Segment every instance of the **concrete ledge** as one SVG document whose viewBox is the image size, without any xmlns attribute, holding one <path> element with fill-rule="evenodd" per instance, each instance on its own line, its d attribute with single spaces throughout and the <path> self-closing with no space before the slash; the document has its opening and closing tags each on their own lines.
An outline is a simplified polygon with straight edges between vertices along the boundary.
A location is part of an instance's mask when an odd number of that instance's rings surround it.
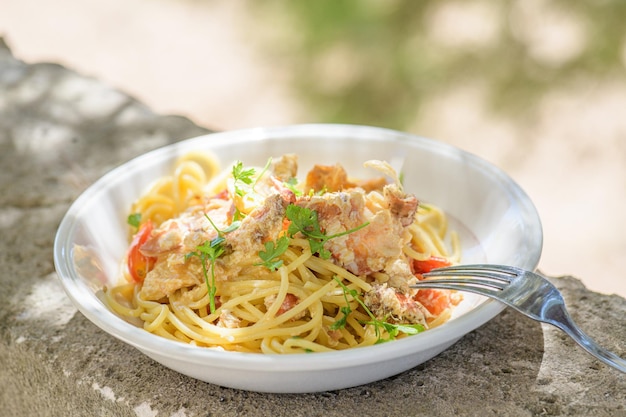
<svg viewBox="0 0 626 417">
<path fill-rule="evenodd" d="M 200 382 L 170 371 L 90 324 L 70 303 L 57 280 L 52 261 L 52 245 L 57 226 L 73 199 L 109 169 L 143 152 L 179 140 L 208 132 L 184 118 L 172 116 L 159 116 L 125 94 L 55 64 L 26 64 L 15 59 L 0 39 L 0 251 L 0 414 L 10 416 L 233 416 L 251 415 L 328 416 L 358 415 L 362 416 L 451 415 L 474 416 L 528 416 L 539 415 L 626 416 L 626 377 L 593 359 L 558 330 L 539 324 L 508 310 L 431 361 L 393 378 L 352 389 L 304 395 L 280 395 L 245 392 Z M 626 357 L 626 299 L 589 292 L 575 277 L 552 278 L 563 294 L 574 319 L 604 346 Z"/>
</svg>

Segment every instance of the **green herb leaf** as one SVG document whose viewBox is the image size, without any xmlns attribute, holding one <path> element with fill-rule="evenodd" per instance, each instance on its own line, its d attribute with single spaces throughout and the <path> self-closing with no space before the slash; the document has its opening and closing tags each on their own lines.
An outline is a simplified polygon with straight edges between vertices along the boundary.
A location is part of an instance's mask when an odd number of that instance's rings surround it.
<svg viewBox="0 0 626 417">
<path fill-rule="evenodd" d="M 419 333 L 425 331 L 425 329 L 423 325 L 419 324 L 415 323 L 417 324 L 396 324 L 396 329 L 400 332 L 410 335 L 418 334 Z"/>
<path fill-rule="evenodd" d="M 339 233 L 332 235 L 325 235 L 322 231 L 319 223 L 317 211 L 291 204 L 286 208 L 286 216 L 290 222 L 287 232 L 291 238 L 298 232 L 302 233 L 309 242 L 310 249 L 313 254 L 318 254 L 324 259 L 329 259 L 331 254 L 328 250 L 324 249 L 325 242 L 331 239 L 349 234 L 357 231 L 367 226 L 370 222 L 366 222 L 355 228 Z"/>
<path fill-rule="evenodd" d="M 224 243 L 225 239 L 225 234 L 234 231 L 240 226 L 241 222 L 237 221 L 231 223 L 227 228 L 220 230 L 211 219 L 208 215 L 204 214 L 218 234 L 218 236 L 209 241 L 208 240 L 197 246 L 195 251 L 185 254 L 185 260 L 195 256 L 200 259 L 206 284 L 208 290 L 210 311 L 214 312 L 216 308 L 215 301 L 216 288 L 215 279 L 215 265 L 216 261 L 225 251 Z M 209 278 L 209 271 L 207 265 L 207 261 L 210 265 L 210 281 Z"/>
<path fill-rule="evenodd" d="M 326 240 L 318 240 L 310 238 L 309 239 L 309 245 L 313 254 L 318 253 L 321 258 L 324 259 L 330 259 L 331 255 L 330 251 L 324 248 L 324 244 Z"/>
<path fill-rule="evenodd" d="M 210 311 L 213 312 L 216 310 L 215 299 L 216 290 L 215 279 L 215 262 L 225 251 L 223 244 L 225 239 L 221 236 L 218 236 L 210 241 L 206 241 L 202 244 L 196 247 L 196 251 L 188 253 L 186 256 L 187 259 L 193 256 L 200 258 L 206 285 L 208 290 Z M 211 268 L 211 282 L 209 282 L 209 273 L 207 265 L 207 260 L 210 264 Z"/>
<path fill-rule="evenodd" d="M 325 238 L 325 235 L 321 232 L 318 217 L 317 211 L 291 204 L 286 207 L 286 217 L 291 221 L 287 232 L 292 238 L 296 233 L 300 232 L 307 237 L 316 239 Z"/>
<path fill-rule="evenodd" d="M 340 310 L 342 312 L 343 316 L 331 325 L 330 328 L 332 330 L 337 330 L 341 328 L 345 328 L 347 321 L 348 316 L 352 313 L 352 310 L 349 303 L 348 296 L 349 294 L 353 298 L 358 297 L 358 293 L 354 290 L 350 289 L 345 285 L 335 276 L 333 280 L 337 281 L 342 288 L 343 292 L 343 296 L 346 303 L 346 305 L 341 307 Z"/>
<path fill-rule="evenodd" d="M 141 218 L 141 213 L 133 213 L 129 215 L 127 219 L 127 223 L 132 226 L 137 228 L 140 226 Z"/>
<path fill-rule="evenodd" d="M 232 174 L 234 182 L 235 193 L 240 196 L 245 195 L 246 191 L 237 183 L 242 183 L 250 186 L 253 182 L 253 176 L 256 172 L 255 168 L 244 169 L 243 163 L 238 160 L 232 168 Z"/>
<path fill-rule="evenodd" d="M 352 311 L 351 307 L 348 305 L 341 307 L 340 310 L 343 314 L 341 318 L 334 322 L 329 328 L 332 330 L 337 330 L 345 327 L 347 323 L 347 319 L 349 315 Z"/>
<path fill-rule="evenodd" d="M 236 207 L 233 215 L 233 220 L 239 222 L 246 216 Z"/>
<path fill-rule="evenodd" d="M 260 251 L 259 256 L 263 261 L 254 265 L 261 265 L 265 266 L 272 271 L 275 271 L 283 265 L 283 260 L 278 259 L 281 255 L 285 253 L 288 248 L 289 244 L 289 238 L 286 236 L 281 236 L 276 242 L 272 241 L 265 242 L 265 251 Z"/>
<path fill-rule="evenodd" d="M 238 221 L 234 221 L 226 228 L 221 230 L 215 229 L 219 232 L 217 233 L 221 235 L 228 233 L 229 233 L 237 229 L 241 226 L 241 221 L 237 220 Z"/>
<path fill-rule="evenodd" d="M 220 230 L 208 215 L 207 216 L 205 212 L 205 216 L 214 229 L 218 234 L 218 236 L 223 238 L 225 234 L 233 231 L 239 228 L 241 224 L 241 221 L 237 220 L 232 222 L 229 226 L 224 229 Z"/>
</svg>

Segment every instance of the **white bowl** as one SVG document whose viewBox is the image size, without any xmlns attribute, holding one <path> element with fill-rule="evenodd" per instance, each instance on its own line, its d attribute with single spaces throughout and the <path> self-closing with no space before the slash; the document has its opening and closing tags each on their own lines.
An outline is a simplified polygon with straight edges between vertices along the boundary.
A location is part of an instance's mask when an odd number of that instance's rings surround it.
<svg viewBox="0 0 626 417">
<path fill-rule="evenodd" d="M 368 159 L 380 159 L 402 164 L 407 191 L 415 193 L 419 199 L 436 204 L 445 210 L 452 220 L 452 227 L 460 232 L 463 248 L 463 263 L 484 262 L 512 265 L 531 270 L 536 269 L 542 249 L 542 228 L 537 212 L 526 194 L 509 176 L 484 160 L 446 144 L 391 130 L 352 125 L 297 125 L 277 128 L 261 128 L 212 134 L 184 141 L 147 153 L 111 171 L 86 190 L 71 206 L 59 227 L 54 246 L 54 259 L 59 278 L 72 301 L 85 316 L 100 328 L 141 351 L 161 364 L 191 377 L 228 387 L 264 392 L 297 393 L 340 389 L 379 380 L 412 368 L 442 352 L 466 334 L 487 322 L 504 309 L 503 304 L 468 294 L 456 310 L 453 319 L 441 326 L 416 335 L 388 343 L 345 351 L 296 355 L 268 355 L 217 351 L 167 340 L 128 323 L 111 312 L 97 297 L 104 283 L 115 284 L 119 278 L 120 262 L 128 245 L 126 219 L 131 203 L 157 177 L 169 174 L 175 159 L 191 150 L 211 150 L 225 163 L 240 159 L 247 165 L 263 165 L 268 157 L 297 152 L 302 173 L 315 163 L 341 163 L 353 176 L 365 175 L 361 164 Z"/>
</svg>

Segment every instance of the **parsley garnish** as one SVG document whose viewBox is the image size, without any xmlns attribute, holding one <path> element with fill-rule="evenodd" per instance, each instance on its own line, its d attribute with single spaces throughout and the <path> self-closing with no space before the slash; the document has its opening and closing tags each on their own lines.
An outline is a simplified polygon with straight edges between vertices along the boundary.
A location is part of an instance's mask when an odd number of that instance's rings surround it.
<svg viewBox="0 0 626 417">
<path fill-rule="evenodd" d="M 225 234 L 234 231 L 240 226 L 241 222 L 237 221 L 232 222 L 230 226 L 222 230 L 218 229 L 209 216 L 205 214 L 206 217 L 218 234 L 214 239 L 206 241 L 196 247 L 196 251 L 188 253 L 185 258 L 188 259 L 193 256 L 199 257 L 202 267 L 204 276 L 208 291 L 210 310 L 212 312 L 216 311 L 215 300 L 216 289 L 215 278 L 215 265 L 216 261 L 225 251 L 224 243 L 225 239 Z M 211 267 L 210 282 L 209 281 L 209 273 L 207 263 L 208 261 Z"/>
<path fill-rule="evenodd" d="M 245 195 L 246 191 L 237 183 L 241 183 L 250 186 L 253 182 L 252 176 L 256 173 L 255 168 L 244 169 L 243 163 L 241 161 L 237 161 L 237 162 L 232 168 L 232 174 L 234 182 L 235 193 L 240 196 Z"/>
<path fill-rule="evenodd" d="M 367 226 L 370 222 L 366 222 L 355 228 L 339 233 L 332 235 L 325 235 L 321 230 L 319 223 L 318 215 L 317 211 L 291 204 L 286 209 L 286 218 L 291 221 L 287 231 L 288 235 L 292 237 L 298 232 L 302 233 L 309 242 L 310 248 L 313 254 L 318 253 L 324 259 L 330 259 L 330 252 L 323 247 L 325 242 L 331 239 L 352 233 Z"/>
<path fill-rule="evenodd" d="M 241 224 L 241 221 L 237 220 L 232 222 L 229 226 L 224 229 L 220 230 L 214 223 L 209 216 L 205 214 L 205 216 L 215 230 L 218 234 L 218 237 L 222 238 L 222 240 L 224 240 L 224 236 L 225 234 L 233 231 L 239 228 Z"/>
<path fill-rule="evenodd" d="M 200 258 L 206 285 L 208 290 L 210 309 L 211 313 L 216 310 L 215 301 L 216 286 L 215 283 L 215 263 L 218 257 L 222 255 L 225 250 L 223 245 L 224 237 L 219 236 L 209 241 L 205 241 L 202 245 L 197 246 L 196 251 L 188 253 L 186 256 L 187 259 L 193 256 Z M 209 282 L 209 275 L 207 265 L 207 261 L 209 261 L 211 266 L 211 282 Z"/>
<path fill-rule="evenodd" d="M 337 330 L 346 327 L 347 319 L 352 310 L 349 304 L 348 295 L 358 302 L 360 302 L 359 296 L 357 291 L 353 289 L 348 288 L 342 281 L 335 276 L 334 278 L 339 284 L 342 288 L 346 306 L 341 307 L 341 311 L 343 316 L 333 323 L 330 327 L 331 330 Z M 373 317 L 373 315 L 369 310 L 364 304 L 365 303 L 360 303 L 364 308 L 370 317 Z"/>
<path fill-rule="evenodd" d="M 334 322 L 330 327 L 331 330 L 337 330 L 345 327 L 347 323 L 347 319 L 349 315 L 352 311 L 351 307 L 347 304 L 346 306 L 342 306 L 340 309 L 341 313 L 343 314 L 341 318 Z M 344 297 L 346 294 L 344 290 L 344 292 Z M 347 299 L 346 297 L 346 301 L 347 303 Z"/>
<path fill-rule="evenodd" d="M 235 193 L 241 197 L 243 197 L 248 191 L 254 191 L 254 188 L 258 182 L 269 168 L 271 164 L 272 158 L 269 158 L 264 167 L 256 178 L 257 179 L 252 178 L 256 175 L 256 170 L 252 168 L 245 169 L 241 161 L 237 161 L 232 168 L 232 176 L 234 180 L 234 185 Z"/>
<path fill-rule="evenodd" d="M 138 228 L 140 226 L 141 218 L 141 213 L 133 213 L 128 216 L 127 221 L 128 224 L 136 228 Z"/>
<path fill-rule="evenodd" d="M 376 344 L 394 340 L 400 332 L 410 335 L 416 334 L 425 330 L 423 326 L 419 324 L 395 324 L 377 319 L 361 299 L 356 290 L 349 288 L 336 277 L 334 278 L 343 289 L 344 297 L 346 301 L 346 306 L 340 308 L 343 316 L 333 323 L 330 327 L 331 330 L 336 330 L 345 327 L 348 316 L 352 311 L 348 303 L 348 294 L 362 307 L 372 320 L 362 323 L 374 326 L 376 336 L 378 337 Z M 389 335 L 388 339 L 381 339 L 381 329 L 385 330 Z"/>
<path fill-rule="evenodd" d="M 275 271 L 283 265 L 283 260 L 278 258 L 286 251 L 289 245 L 289 238 L 286 236 L 281 236 L 276 242 L 272 241 L 265 242 L 265 251 L 259 251 L 259 257 L 264 261 L 254 265 L 261 265 L 265 266 L 272 271 Z"/>
</svg>

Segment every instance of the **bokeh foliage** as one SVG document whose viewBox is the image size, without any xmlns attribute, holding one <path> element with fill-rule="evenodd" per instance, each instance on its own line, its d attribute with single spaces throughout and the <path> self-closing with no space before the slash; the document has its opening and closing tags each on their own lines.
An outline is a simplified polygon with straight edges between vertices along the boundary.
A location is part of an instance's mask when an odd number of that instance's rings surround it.
<svg viewBox="0 0 626 417">
<path fill-rule="evenodd" d="M 494 10 L 485 18 L 498 21 L 484 22 L 497 27 L 493 41 L 475 47 L 464 45 L 443 45 L 432 37 L 434 11 L 446 4 L 464 5 L 473 1 L 401 0 L 331 0 L 297 1 L 268 0 L 253 3 L 255 11 L 273 35 L 265 40 L 266 52 L 271 54 L 274 64 L 289 72 L 292 87 L 313 118 L 321 122 L 355 123 L 406 129 L 416 117 L 425 101 L 453 86 L 478 81 L 486 88 L 491 110 L 506 117 L 522 117 L 530 112 L 542 95 L 552 88 L 562 87 L 582 79 L 597 79 L 605 77 L 624 77 L 624 63 L 626 52 L 626 0 L 512 0 L 475 2 Z M 565 13 L 584 28 L 583 47 L 570 59 L 556 64 L 536 59 L 530 52 L 531 45 L 516 32 L 516 26 L 533 24 L 522 20 L 519 11 L 525 1 Z M 524 31 L 534 31 L 533 27 L 525 27 Z"/>
</svg>

